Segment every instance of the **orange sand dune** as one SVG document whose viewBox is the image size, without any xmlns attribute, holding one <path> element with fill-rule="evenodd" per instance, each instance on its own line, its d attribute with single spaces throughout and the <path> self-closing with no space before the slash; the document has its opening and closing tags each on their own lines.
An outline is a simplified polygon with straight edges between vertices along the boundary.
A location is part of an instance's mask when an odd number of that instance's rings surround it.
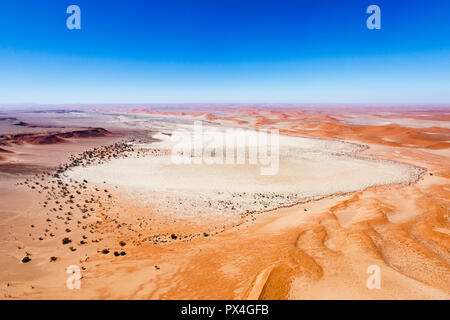
<svg viewBox="0 0 450 320">
<path fill-rule="evenodd" d="M 370 291 L 362 285 L 366 276 L 365 271 L 369 265 L 380 265 L 383 274 L 385 287 L 382 294 L 380 289 L 380 298 L 394 298 L 408 297 L 408 293 L 426 296 L 434 291 L 432 288 L 440 290 L 442 298 L 450 292 L 449 235 L 434 230 L 449 228 L 444 216 L 448 213 L 440 199 L 427 196 L 419 196 L 421 192 L 418 187 L 404 187 L 397 191 L 403 194 L 409 193 L 408 201 L 400 201 L 388 188 L 379 188 L 358 193 L 346 200 L 332 207 L 327 211 L 308 220 L 297 230 L 298 236 L 295 246 L 300 250 L 296 259 L 303 259 L 307 263 L 301 263 L 294 268 L 287 266 L 280 266 L 282 275 L 291 274 L 290 278 L 285 279 L 286 284 L 280 286 L 280 279 L 272 282 L 270 278 L 262 294 L 263 298 L 334 298 L 376 297 L 379 293 Z M 404 206 L 413 198 L 412 208 L 416 206 L 423 209 L 417 212 L 404 212 Z M 447 193 L 441 186 L 433 191 Z M 293 284 L 288 286 L 293 277 Z M 416 283 L 408 279 L 415 279 Z"/>
<path fill-rule="evenodd" d="M 323 135 L 336 138 L 348 138 L 355 139 L 366 142 L 388 145 L 401 145 L 405 147 L 427 148 L 434 149 L 444 149 L 450 146 L 448 142 L 450 130 L 442 128 L 441 132 L 447 134 L 438 135 L 424 132 L 425 129 L 407 128 L 394 124 L 379 126 L 357 126 L 342 124 L 323 123 L 316 125 L 306 125 L 310 129 L 314 129 L 318 135 Z M 303 134 L 305 131 L 298 130 Z"/>
<path fill-rule="evenodd" d="M 233 111 L 241 112 L 244 118 L 232 117 L 218 117 L 210 113 L 174 113 L 151 110 L 141 109 L 132 110 L 133 113 L 141 113 L 158 114 L 178 116 L 186 116 L 201 117 L 209 121 L 222 120 L 233 121 L 241 125 L 247 124 L 249 120 L 242 120 L 246 117 L 252 118 L 253 122 L 252 126 L 256 128 L 264 126 L 268 126 L 283 122 L 288 122 L 295 126 L 295 130 L 283 129 L 285 133 L 297 133 L 338 139 L 343 138 L 349 138 L 371 143 L 395 146 L 401 144 L 405 147 L 426 148 L 437 150 L 445 149 L 449 147 L 450 129 L 437 127 L 433 127 L 424 129 L 420 128 L 408 128 L 395 124 L 372 126 L 352 125 L 336 119 L 333 115 L 322 112 L 291 109 L 283 110 L 263 110 L 251 108 L 235 108 Z M 414 118 L 421 118 L 415 111 L 404 111 L 391 115 L 373 114 L 377 116 L 388 118 L 397 118 L 400 116 Z M 435 119 L 444 120 L 441 116 L 445 116 L 445 110 L 436 115 L 425 115 L 423 118 L 430 120 Z M 371 112 L 378 109 L 370 108 Z M 349 107 L 345 110 L 354 110 Z"/>
<path fill-rule="evenodd" d="M 430 114 L 428 114 L 428 110 L 421 110 L 410 112 L 404 113 L 406 112 L 396 112 L 393 114 L 385 115 L 387 114 L 374 114 L 378 117 L 390 119 L 400 117 L 405 117 L 413 119 L 426 120 L 449 121 L 450 121 L 450 110 L 448 109 L 444 109 L 440 108 L 437 112 Z"/>
<path fill-rule="evenodd" d="M 407 163 L 427 170 L 416 183 L 379 186 L 348 194 L 334 195 L 326 198 L 268 212 L 244 214 L 239 221 L 228 224 L 218 219 L 192 220 L 155 212 L 151 203 L 143 207 L 117 190 L 83 181 L 58 183 L 53 174 L 32 176 L 27 180 L 9 175 L 0 181 L 0 212 L 5 215 L 0 224 L 0 296 L 5 299 L 51 298 L 56 299 L 444 299 L 450 299 L 450 156 L 448 145 L 449 129 L 438 127 L 420 129 L 397 125 L 363 126 L 349 124 L 335 118 L 357 110 L 362 114 L 376 114 L 389 109 L 340 107 L 332 110 L 269 109 L 241 106 L 219 116 L 203 112 L 193 113 L 210 121 L 231 120 L 246 127 L 278 126 L 281 132 L 304 136 L 346 140 L 366 144 L 370 147 L 359 153 L 360 157 L 380 158 Z M 65 286 L 69 264 L 82 267 L 82 290 L 68 290 Z M 380 268 L 381 284 L 380 289 L 369 289 L 366 284 L 370 265 Z M 37 154 L 29 154 L 26 163 L 31 166 L 36 162 Z M 58 161 L 64 164 L 68 157 L 65 152 Z M 27 252 L 32 261 L 21 263 Z M 416 114 L 404 112 L 404 119 Z M 193 116 L 188 113 L 178 113 L 180 117 Z M 72 242 L 64 244 L 62 240 L 67 237 Z"/>
</svg>

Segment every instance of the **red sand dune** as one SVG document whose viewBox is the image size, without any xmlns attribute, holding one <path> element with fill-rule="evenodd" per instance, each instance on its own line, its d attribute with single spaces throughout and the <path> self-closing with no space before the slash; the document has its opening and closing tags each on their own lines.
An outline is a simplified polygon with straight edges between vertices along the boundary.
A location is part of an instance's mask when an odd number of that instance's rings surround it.
<svg viewBox="0 0 450 320">
<path fill-rule="evenodd" d="M 27 144 L 40 145 L 60 143 L 64 142 L 68 139 L 73 138 L 82 138 L 101 137 L 106 136 L 110 134 L 110 132 L 102 128 L 96 128 L 94 129 L 90 129 L 73 131 L 65 132 L 54 132 L 38 133 L 16 134 L 9 134 L 0 136 L 0 145 L 21 144 Z"/>
<path fill-rule="evenodd" d="M 14 121 L 18 121 L 18 119 L 13 117 L 2 117 L 1 116 L 0 121 L 7 121 L 9 122 Z"/>
<path fill-rule="evenodd" d="M 14 152 L 1 148 L 0 149 L 0 153 L 12 153 Z"/>
<path fill-rule="evenodd" d="M 220 120 L 234 121 L 238 124 L 248 124 L 249 122 L 241 118 L 252 118 L 254 129 L 283 122 L 291 123 L 291 129 L 284 129 L 280 132 L 336 139 L 352 139 L 370 143 L 374 143 L 389 146 L 400 146 L 411 148 L 423 148 L 437 150 L 450 148 L 450 129 L 437 127 L 423 128 L 417 128 L 405 127 L 397 124 L 379 125 L 361 125 L 349 124 L 335 118 L 333 113 L 329 113 L 326 108 L 320 111 L 305 109 L 297 109 L 269 110 L 258 108 L 238 107 L 233 109 L 239 117 L 219 117 L 210 113 L 200 112 L 196 113 L 174 112 L 167 112 L 141 108 L 128 111 L 128 113 L 158 114 L 163 115 L 201 117 L 209 121 Z M 369 111 L 378 117 L 391 118 L 412 118 L 425 120 L 445 120 L 450 117 L 448 109 L 444 108 L 433 110 L 433 114 L 427 114 L 430 110 L 417 108 L 409 110 L 403 109 L 377 107 L 367 108 L 360 110 L 356 107 L 349 107 L 343 106 L 330 108 L 334 110 L 344 110 L 350 112 Z M 380 111 L 393 113 L 389 115 L 380 114 Z"/>
<path fill-rule="evenodd" d="M 373 143 L 391 146 L 400 146 L 412 148 L 441 149 L 445 149 L 450 147 L 450 129 L 438 127 L 422 128 L 417 128 L 405 127 L 397 124 L 379 125 L 377 126 L 348 124 L 340 120 L 335 119 L 332 115 L 323 114 L 319 112 L 311 112 L 299 110 L 288 110 L 284 111 L 271 111 L 269 117 L 261 112 L 255 117 L 254 127 L 258 127 L 270 125 L 281 121 L 286 121 L 291 123 L 291 129 L 284 129 L 280 131 L 286 133 L 338 139 L 353 139 L 369 143 Z"/>
<path fill-rule="evenodd" d="M 4 154 L 11 154 L 14 152 L 1 148 L 0 149 L 0 161 L 3 161 L 8 160 L 8 157 L 4 156 Z"/>
</svg>

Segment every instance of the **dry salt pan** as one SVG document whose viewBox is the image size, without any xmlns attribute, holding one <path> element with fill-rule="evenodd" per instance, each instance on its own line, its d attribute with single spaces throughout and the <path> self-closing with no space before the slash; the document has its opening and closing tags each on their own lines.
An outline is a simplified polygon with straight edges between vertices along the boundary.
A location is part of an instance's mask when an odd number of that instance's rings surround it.
<svg viewBox="0 0 450 320">
<path fill-rule="evenodd" d="M 148 148 L 157 148 L 168 151 L 164 155 L 154 156 L 150 153 L 144 157 L 130 156 L 126 158 L 115 159 L 99 165 L 73 168 L 67 172 L 68 179 L 81 180 L 86 179 L 91 183 L 117 186 L 136 201 L 153 204 L 163 212 L 199 217 L 205 215 L 236 215 L 243 212 L 264 211 L 334 194 L 358 191 L 372 186 L 399 183 L 408 183 L 417 179 L 422 170 L 405 164 L 388 161 L 358 157 L 356 153 L 362 146 L 339 141 L 293 137 L 279 135 L 279 171 L 273 175 L 261 175 L 260 164 L 207 164 L 201 163 L 177 164 L 172 161 L 170 151 L 175 142 L 171 141 L 171 135 L 157 135 L 161 142 L 149 144 Z M 183 129 L 194 130 L 187 125 Z"/>
</svg>

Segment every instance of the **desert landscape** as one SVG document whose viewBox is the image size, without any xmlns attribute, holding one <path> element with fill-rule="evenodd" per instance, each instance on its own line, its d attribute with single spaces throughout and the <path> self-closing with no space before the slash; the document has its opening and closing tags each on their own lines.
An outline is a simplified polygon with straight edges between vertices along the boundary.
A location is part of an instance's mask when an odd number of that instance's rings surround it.
<svg viewBox="0 0 450 320">
<path fill-rule="evenodd" d="M 137 104 L 133 105 L 72 105 L 2 108 L 0 113 L 0 299 L 450 299 L 450 110 L 449 106 L 388 106 L 260 104 Z M 172 158 L 177 132 L 194 133 L 199 122 L 203 129 L 219 135 L 229 129 L 244 132 L 277 132 L 276 174 L 260 174 L 270 163 L 202 163 L 176 164 Z M 81 268 L 80 289 L 70 290 L 67 285 L 71 265 Z M 369 266 L 378 266 L 381 277 L 380 288 L 368 288 Z M 242 152 L 247 155 L 256 150 L 250 146 Z M 221 144 L 210 156 L 216 156 Z"/>
</svg>

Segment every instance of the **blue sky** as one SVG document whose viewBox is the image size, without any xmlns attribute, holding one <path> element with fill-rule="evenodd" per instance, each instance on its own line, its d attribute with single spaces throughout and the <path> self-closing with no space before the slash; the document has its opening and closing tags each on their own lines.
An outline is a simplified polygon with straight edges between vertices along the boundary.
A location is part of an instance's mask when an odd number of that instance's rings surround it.
<svg viewBox="0 0 450 320">
<path fill-rule="evenodd" d="M 213 102 L 349 103 L 450 103 L 450 1 L 424 0 L 313 0 L 306 1 L 202 0 L 117 1 L 95 0 L 0 0 L 0 104 L 25 103 L 116 103 Z M 81 30 L 67 30 L 66 25 L 66 7 L 76 3 L 81 9 Z M 366 26 L 366 7 L 376 3 L 381 9 L 381 30 L 368 30 Z"/>
</svg>

